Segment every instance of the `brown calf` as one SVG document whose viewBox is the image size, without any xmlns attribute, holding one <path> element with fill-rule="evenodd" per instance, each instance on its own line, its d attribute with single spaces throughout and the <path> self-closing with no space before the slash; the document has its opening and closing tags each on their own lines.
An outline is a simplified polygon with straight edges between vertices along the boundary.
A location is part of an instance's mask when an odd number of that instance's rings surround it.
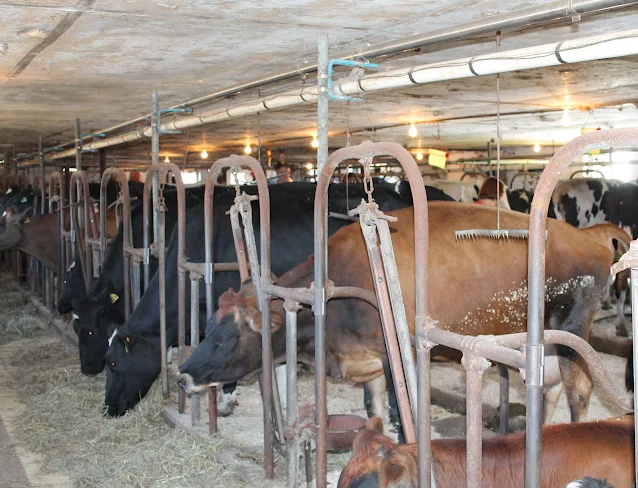
<svg viewBox="0 0 638 488">
<path fill-rule="evenodd" d="M 563 488 L 570 482 L 589 476 L 606 480 L 617 488 L 630 487 L 634 479 L 633 439 L 633 414 L 623 417 L 588 423 L 555 424 L 543 427 L 542 488 Z M 369 420 L 365 430 L 358 434 L 354 442 L 352 457 L 340 475 L 338 488 L 364 488 L 417 487 L 417 449 L 415 444 L 398 445 L 382 433 L 382 419 L 374 418 Z M 511 435 L 487 438 L 483 440 L 482 488 L 499 488 L 524 486 L 525 433 Z M 437 488 L 458 488 L 466 485 L 466 439 L 440 439 L 431 441 Z"/>
</svg>

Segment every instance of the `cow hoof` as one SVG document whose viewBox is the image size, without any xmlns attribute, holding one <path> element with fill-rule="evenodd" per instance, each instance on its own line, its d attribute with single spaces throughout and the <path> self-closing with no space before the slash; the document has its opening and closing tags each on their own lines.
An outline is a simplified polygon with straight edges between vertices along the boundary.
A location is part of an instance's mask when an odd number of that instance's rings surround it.
<svg viewBox="0 0 638 488">
<path fill-rule="evenodd" d="M 616 335 L 619 337 L 628 337 L 628 331 L 625 325 L 624 324 L 620 324 L 616 326 Z"/>
<path fill-rule="evenodd" d="M 234 392 L 228 393 L 221 392 L 218 398 L 217 411 L 218 416 L 222 417 L 226 417 L 231 416 L 233 412 L 238 403 L 236 397 L 236 391 L 232 391 Z"/>
</svg>

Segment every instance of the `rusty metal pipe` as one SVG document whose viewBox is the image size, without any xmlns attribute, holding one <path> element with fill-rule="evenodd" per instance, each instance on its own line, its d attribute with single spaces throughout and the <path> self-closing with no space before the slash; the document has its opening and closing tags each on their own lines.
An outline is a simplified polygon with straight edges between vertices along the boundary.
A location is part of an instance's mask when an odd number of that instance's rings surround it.
<svg viewBox="0 0 638 488">
<path fill-rule="evenodd" d="M 57 171 L 50 175 L 48 192 L 49 200 L 49 213 L 53 213 L 55 202 L 57 202 L 60 209 L 64 206 L 65 186 L 63 174 Z M 59 233 L 59 260 L 57 282 L 57 287 L 59 293 L 61 289 L 67 262 L 66 257 L 65 218 L 65 211 L 58 211 Z M 53 273 L 48 272 L 47 284 L 47 301 L 52 301 L 53 289 Z M 55 188 L 57 188 L 57 194 L 54 192 Z M 57 181 L 57 187 L 55 184 Z"/>
<path fill-rule="evenodd" d="M 293 488 L 297 487 L 297 478 L 299 459 L 299 440 L 296 434 L 293 434 L 298 417 L 297 361 L 297 313 L 301 308 L 299 303 L 294 301 L 286 300 L 284 304 L 284 308 L 286 312 L 286 377 L 287 381 L 286 418 L 286 431 L 292 433 L 286 437 L 287 451 L 287 459 L 288 487 Z"/>
<path fill-rule="evenodd" d="M 130 228 L 129 224 L 131 216 L 130 199 L 128 183 L 125 172 L 118 168 L 109 168 L 104 171 L 101 179 L 100 188 L 100 262 L 102 266 L 105 261 L 107 256 L 107 242 L 106 221 L 107 205 L 106 196 L 108 183 L 115 177 L 119 181 L 122 200 L 123 214 L 129 216 L 125 222 L 123 218 L 123 244 L 128 246 L 133 247 L 132 237 L 130 233 Z M 131 298 L 129 278 L 130 262 L 130 255 L 123 253 L 123 282 L 124 290 L 125 320 L 128 320 L 131 312 Z"/>
<path fill-rule="evenodd" d="M 198 275 L 191 274 L 191 291 L 191 322 L 190 326 L 191 340 L 191 346 L 196 348 L 199 344 L 199 281 L 202 277 Z M 191 425 L 194 426 L 199 423 L 200 411 L 200 395 L 196 393 L 190 396 L 191 402 Z"/>
<path fill-rule="evenodd" d="M 326 485 L 325 461 L 327 422 L 327 414 L 325 392 L 325 319 L 327 267 L 327 208 L 328 188 L 331 177 L 338 164 L 348 159 L 358 159 L 379 156 L 391 156 L 398 160 L 404 170 L 411 187 L 414 207 L 416 318 L 415 322 L 416 332 L 423 338 L 424 329 L 434 325 L 429 316 L 429 244 L 427 198 L 420 171 L 416 163 L 407 150 L 398 144 L 385 142 L 377 143 L 367 141 L 359 145 L 339 149 L 332 154 L 318 177 L 314 213 L 315 241 L 314 245 L 315 265 L 314 287 L 315 291 L 314 307 L 315 315 L 315 362 L 322 361 L 316 368 L 317 458 L 317 486 L 322 487 Z M 419 487 L 429 488 L 431 468 L 429 382 L 430 358 L 428 341 L 420 340 L 417 344 L 417 387 L 419 399 L 417 427 L 419 470 Z"/>
<path fill-rule="evenodd" d="M 627 128 L 592 132 L 581 136 L 569 142 L 556 152 L 541 175 L 535 193 L 530 213 L 528 260 L 528 315 L 526 355 L 527 359 L 526 372 L 527 409 L 526 430 L 526 455 L 525 484 L 526 488 L 534 488 L 540 485 L 541 475 L 542 443 L 541 431 L 542 427 L 542 405 L 543 385 L 542 370 L 545 291 L 545 237 L 547 213 L 551 196 L 562 172 L 578 157 L 591 150 L 613 147 L 634 146 L 638 145 L 638 128 Z"/>
<path fill-rule="evenodd" d="M 485 358 L 491 361 L 498 362 L 519 369 L 525 368 L 525 357 L 520 351 L 501 345 L 494 336 L 477 337 L 473 336 L 468 336 L 436 328 L 429 328 L 425 334 L 425 338 L 434 343 L 455 349 L 467 353 Z"/>
<path fill-rule="evenodd" d="M 271 283 L 270 246 L 270 204 L 267 180 L 259 162 L 252 157 L 246 156 L 231 155 L 230 157 L 218 160 L 211 167 L 206 181 L 204 203 L 206 275 L 207 320 L 212 317 L 214 308 L 213 237 L 213 213 L 212 209 L 216 179 L 220 169 L 235 166 L 244 166 L 250 168 L 256 176 L 259 198 L 261 251 L 261 273 L 262 289 L 268 287 Z M 274 478 L 274 465 L 272 415 L 272 374 L 262 374 L 263 379 L 264 439 L 264 463 L 266 478 L 270 479 Z M 270 297 L 263 293 L 262 314 L 262 371 L 272 371 L 273 367 L 272 358 L 271 335 L 271 308 Z"/>
<path fill-rule="evenodd" d="M 466 461 L 467 465 L 466 472 L 466 484 L 467 488 L 482 487 L 482 377 L 484 370 L 488 368 L 490 364 L 487 360 L 472 354 L 464 354 L 462 362 L 466 370 Z"/>
</svg>

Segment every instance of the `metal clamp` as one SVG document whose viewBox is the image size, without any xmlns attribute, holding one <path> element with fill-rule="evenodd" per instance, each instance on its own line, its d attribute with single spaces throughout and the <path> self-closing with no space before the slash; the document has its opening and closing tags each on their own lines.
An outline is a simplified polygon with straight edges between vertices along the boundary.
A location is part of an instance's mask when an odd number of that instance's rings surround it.
<svg viewBox="0 0 638 488">
<path fill-rule="evenodd" d="M 375 63 L 363 62 L 348 60 L 334 59 L 329 61 L 328 72 L 327 92 L 330 98 L 336 100 L 359 102 L 363 102 L 363 98 L 359 97 L 352 97 L 345 95 L 340 95 L 333 92 L 333 69 L 335 65 L 341 66 L 356 67 L 372 69 L 377 69 L 379 64 Z"/>
<path fill-rule="evenodd" d="M 149 265 L 150 265 L 151 259 L 151 251 L 150 247 L 146 247 L 148 248 L 144 248 L 144 264 Z"/>
<path fill-rule="evenodd" d="M 159 134 L 180 134 L 183 132 L 180 130 L 161 130 L 161 114 L 180 113 L 192 113 L 192 108 L 170 108 L 168 109 L 162 109 L 158 110 L 157 117 L 157 125 Z"/>
<path fill-rule="evenodd" d="M 213 272 L 214 266 L 212 262 L 210 263 L 205 263 L 205 273 L 204 280 L 206 284 L 212 284 L 213 282 Z"/>
</svg>

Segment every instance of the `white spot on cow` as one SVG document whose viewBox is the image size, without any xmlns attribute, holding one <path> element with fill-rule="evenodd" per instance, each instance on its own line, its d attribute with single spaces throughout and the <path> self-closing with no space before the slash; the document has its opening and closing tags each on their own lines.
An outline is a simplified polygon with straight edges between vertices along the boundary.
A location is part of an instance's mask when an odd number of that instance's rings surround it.
<svg viewBox="0 0 638 488">
<path fill-rule="evenodd" d="M 12 193 L 12 189 L 11 188 L 7 190 L 6 193 L 7 194 L 8 194 Z"/>
<path fill-rule="evenodd" d="M 73 319 L 75 320 L 79 320 L 80 318 L 78 314 L 74 313 L 73 314 Z"/>
<path fill-rule="evenodd" d="M 114 339 L 118 331 L 116 328 L 113 333 L 109 339 L 108 341 L 108 345 L 111 346 L 112 342 Z"/>
<path fill-rule="evenodd" d="M 75 259 L 66 271 L 69 272 L 75 267 L 76 263 Z"/>
</svg>

